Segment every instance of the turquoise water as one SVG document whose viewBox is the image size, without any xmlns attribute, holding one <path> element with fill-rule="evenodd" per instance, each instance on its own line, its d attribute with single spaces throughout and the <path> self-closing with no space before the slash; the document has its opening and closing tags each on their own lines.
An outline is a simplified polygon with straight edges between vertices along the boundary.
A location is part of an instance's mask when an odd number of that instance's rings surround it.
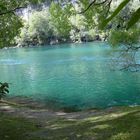
<svg viewBox="0 0 140 140">
<path fill-rule="evenodd" d="M 115 71 L 111 69 L 110 65 L 115 52 L 105 43 L 101 43 L 95 42 L 97 43 L 73 44 L 66 44 L 53 46 L 34 48 L 19 48 L 3 50 L 0 51 L 0 81 L 7 81 L 12 84 L 10 84 L 10 96 L 24 96 L 32 98 L 43 102 L 47 104 L 57 108 L 70 107 L 74 107 L 79 109 L 92 108 L 96 107 L 103 108 L 111 106 L 128 105 L 135 105 L 140 104 L 140 73 L 138 72 L 121 71 L 117 70 Z"/>
</svg>

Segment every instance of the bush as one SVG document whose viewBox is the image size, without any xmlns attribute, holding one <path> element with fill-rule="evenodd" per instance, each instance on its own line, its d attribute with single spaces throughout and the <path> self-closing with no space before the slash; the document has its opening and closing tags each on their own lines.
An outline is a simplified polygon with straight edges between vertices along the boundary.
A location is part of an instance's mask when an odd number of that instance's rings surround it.
<svg viewBox="0 0 140 140">
<path fill-rule="evenodd" d="M 9 93 L 8 87 L 9 89 L 9 84 L 7 83 L 1 83 L 0 81 L 0 100 L 4 97 L 5 97 L 7 93 Z"/>
</svg>

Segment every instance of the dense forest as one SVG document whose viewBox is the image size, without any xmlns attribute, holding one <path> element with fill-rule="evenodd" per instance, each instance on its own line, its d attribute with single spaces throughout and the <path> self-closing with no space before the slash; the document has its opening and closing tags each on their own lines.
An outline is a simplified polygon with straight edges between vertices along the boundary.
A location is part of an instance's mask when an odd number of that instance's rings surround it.
<svg viewBox="0 0 140 140">
<path fill-rule="evenodd" d="M 98 1 L 82 0 L 73 1 L 69 0 L 51 1 L 43 1 L 34 0 L 30 1 L 0 1 L 1 7 L 1 25 L 0 46 L 3 47 L 16 46 L 14 45 L 25 46 L 30 46 L 41 44 L 41 45 L 50 44 L 54 44 L 66 42 L 79 42 L 96 41 L 94 40 L 103 41 L 108 41 L 114 46 L 120 43 L 126 43 L 128 44 L 137 42 L 139 40 L 140 32 L 139 16 L 140 11 L 139 4 L 140 2 L 137 0 L 120 0 L 116 1 L 108 0 L 103 1 L 103 0 Z"/>
</svg>

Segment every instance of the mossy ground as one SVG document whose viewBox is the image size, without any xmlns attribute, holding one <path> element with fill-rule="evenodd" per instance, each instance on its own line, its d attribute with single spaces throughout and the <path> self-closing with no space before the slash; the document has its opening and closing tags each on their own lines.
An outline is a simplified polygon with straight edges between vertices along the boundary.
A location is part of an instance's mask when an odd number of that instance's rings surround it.
<svg viewBox="0 0 140 140">
<path fill-rule="evenodd" d="M 49 120 L 44 121 L 41 127 L 39 127 L 38 123 L 40 122 L 37 120 L 31 120 L 19 117 L 18 118 L 1 113 L 0 116 L 0 140 L 140 140 L 140 107 L 120 107 L 122 108 L 118 108 L 113 111 L 109 112 L 110 111 L 102 111 L 102 113 L 96 114 L 91 117 L 86 117 L 81 119 L 57 118 Z"/>
</svg>

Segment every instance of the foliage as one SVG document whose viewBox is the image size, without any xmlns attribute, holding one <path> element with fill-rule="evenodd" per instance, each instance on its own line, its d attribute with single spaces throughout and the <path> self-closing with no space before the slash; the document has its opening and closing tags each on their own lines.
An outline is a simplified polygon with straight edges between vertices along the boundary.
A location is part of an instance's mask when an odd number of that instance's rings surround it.
<svg viewBox="0 0 140 140">
<path fill-rule="evenodd" d="M 93 8 L 88 9 L 88 12 L 84 12 L 82 15 L 84 16 L 84 19 L 83 20 L 86 26 L 85 26 L 89 31 L 89 29 L 93 29 L 95 25 L 95 13 L 97 12 L 97 8 L 95 7 Z M 80 8 L 82 12 L 85 8 L 86 10 L 86 8 L 90 3 L 90 1 L 88 0 L 79 0 L 79 4 L 78 5 L 79 9 L 76 10 L 80 10 Z"/>
<path fill-rule="evenodd" d="M 55 36 L 62 37 L 66 38 L 70 36 L 69 35 L 71 29 L 71 25 L 69 19 L 69 14 L 67 12 L 68 9 L 66 9 L 70 7 L 66 7 L 68 6 L 62 8 L 60 4 L 58 3 L 56 3 L 52 2 L 49 8 L 50 16 L 50 21 L 52 26 L 54 30 L 54 33 L 57 35 Z"/>
<path fill-rule="evenodd" d="M 84 36 L 85 36 L 86 29 L 85 25 L 86 27 L 86 24 L 84 20 L 84 16 L 82 15 L 77 15 L 79 14 L 75 15 L 74 15 L 70 17 L 71 25 L 72 23 L 72 28 L 70 32 L 70 37 L 73 42 L 81 42 L 81 37 Z"/>
<path fill-rule="evenodd" d="M 124 0 L 115 10 L 110 17 L 109 17 L 105 19 L 104 20 L 102 23 L 101 28 L 104 28 L 113 18 L 117 16 L 120 11 L 131 1 L 129 0 Z"/>
<path fill-rule="evenodd" d="M 129 30 L 124 30 L 120 29 L 111 31 L 109 38 L 109 42 L 114 48 L 115 46 L 118 47 L 118 46 L 120 47 L 116 49 L 120 49 L 119 54 L 116 50 L 116 52 L 114 52 L 114 56 L 115 56 L 118 58 L 113 60 L 113 65 L 115 66 L 115 70 L 116 69 L 122 70 L 131 71 L 135 72 L 140 70 L 140 65 L 138 61 L 136 59 L 136 55 L 138 51 L 140 48 L 139 44 L 140 40 L 140 29 L 135 27 L 135 28 L 132 29 L 132 28 L 128 31 Z M 121 64 L 120 62 L 121 59 Z"/>
<path fill-rule="evenodd" d="M 47 40 L 50 36 L 59 40 L 66 40 L 70 38 L 71 35 L 73 39 L 75 35 L 80 41 L 81 35 L 86 34 L 86 37 L 91 36 L 87 33 L 91 30 L 94 30 L 94 33 L 101 29 L 105 29 L 104 32 L 106 32 L 106 29 L 113 29 L 115 27 L 113 25 L 117 23 L 120 24 L 124 23 L 124 21 L 118 20 L 114 20 L 118 18 L 118 17 L 126 7 L 130 6 L 127 16 L 128 17 L 123 28 L 128 29 L 135 25 L 139 22 L 140 16 L 140 10 L 139 6 L 132 9 L 130 5 L 133 3 L 138 3 L 135 5 L 139 5 L 139 1 L 136 2 L 131 0 L 121 0 L 119 4 L 113 9 L 114 5 L 116 5 L 116 2 L 112 0 L 99 0 L 101 1 L 93 0 L 92 2 L 89 0 L 78 0 L 74 1 L 70 0 L 61 0 L 57 1 L 53 0 L 49 0 L 50 3 L 49 8 L 49 20 L 47 15 L 43 12 L 35 12 L 34 16 L 39 20 L 37 21 L 32 20 L 32 24 L 31 27 L 23 23 L 22 19 L 19 16 L 22 9 L 26 8 L 32 5 L 40 4 L 46 0 L 19 0 L 21 1 L 14 0 L 10 0 L 6 1 L 0 0 L 0 28 L 1 32 L 0 37 L 0 48 L 7 46 L 15 45 L 15 37 L 20 34 L 20 28 L 24 26 L 26 27 L 22 31 L 21 36 L 26 40 L 30 42 L 34 41 L 41 44 Z M 85 28 L 81 29 L 81 25 L 73 26 L 70 20 L 72 16 L 77 18 L 76 14 L 78 14 L 82 20 L 84 27 Z M 24 33 L 28 32 L 27 37 Z M 38 17 L 42 14 L 45 14 L 40 17 Z M 31 29 L 32 34 L 29 33 Z M 40 28 L 42 25 L 43 24 L 43 28 Z M 97 28 L 98 25 L 101 28 Z M 75 7 L 76 4 L 78 8 Z M 47 19 L 45 20 L 46 15 Z M 48 28 L 44 28 L 46 26 Z M 45 22 L 48 21 L 49 23 Z"/>
<path fill-rule="evenodd" d="M 134 28 L 136 29 L 134 29 L 128 30 L 130 31 L 119 29 L 121 30 L 112 30 L 110 34 L 109 41 L 111 45 L 112 43 L 112 46 L 117 46 L 122 44 L 126 45 L 130 45 L 138 43 L 140 39 L 140 29 Z"/>
<path fill-rule="evenodd" d="M 59 42 L 70 41 L 77 42 L 93 40 L 96 38 L 96 34 L 99 34 L 93 26 L 91 29 L 91 25 L 93 24 L 88 24 L 88 22 L 86 20 L 84 15 L 76 14 L 68 14 L 69 10 L 72 13 L 76 12 L 73 7 L 69 6 L 68 6 L 63 9 L 61 9 L 60 5 L 57 3 L 52 3 L 49 8 L 49 9 L 46 8 L 45 10 L 37 11 L 33 11 L 30 15 L 29 21 L 25 23 L 24 28 L 23 27 L 20 34 L 20 38 L 16 41 L 22 45 L 26 45 L 31 44 L 33 45 L 38 44 L 50 44 L 54 41 Z"/>
<path fill-rule="evenodd" d="M 140 8 L 139 8 L 135 11 L 137 12 L 134 12 L 132 16 L 127 25 L 127 29 L 128 29 L 138 22 L 140 18 Z"/>
<path fill-rule="evenodd" d="M 29 30 L 28 28 L 31 37 L 39 38 L 38 39 L 39 43 L 42 44 L 40 43 L 45 42 L 45 40 L 53 35 L 53 31 L 50 24 L 49 14 L 47 10 L 43 11 L 41 11 L 35 12 L 33 13 L 29 22 Z"/>
<path fill-rule="evenodd" d="M 5 97 L 7 93 L 9 93 L 8 87 L 9 89 L 9 84 L 7 83 L 1 83 L 0 81 L 0 100 L 4 97 Z"/>
<path fill-rule="evenodd" d="M 79 13 L 85 14 L 86 12 L 89 13 L 90 13 L 91 7 L 94 7 L 95 11 L 95 13 L 99 13 L 100 10 L 104 11 L 103 12 L 102 14 L 100 11 L 101 15 L 101 18 L 103 15 L 103 17 L 99 25 L 100 29 L 104 29 L 108 24 L 108 23 L 112 21 L 112 19 L 118 15 L 125 7 L 127 7 L 128 4 L 135 3 L 135 1 L 139 5 L 139 1 L 128 0 L 121 0 L 120 4 L 119 4 L 113 12 L 109 12 L 112 10 L 112 5 L 116 5 L 115 1 L 111 0 L 106 0 L 102 1 L 102 0 L 98 2 L 95 0 L 91 1 L 93 2 L 89 1 L 87 1 L 87 3 L 90 2 L 89 3 L 84 10 L 81 10 L 83 11 Z M 131 28 L 131 27 L 139 21 L 140 17 L 140 12 L 139 7 L 134 11 L 133 10 L 133 15 L 129 20 L 127 25 L 127 29 Z M 85 5 L 85 0 L 79 0 L 81 4 L 82 3 L 84 2 Z M 98 8 L 99 7 L 101 8 Z"/>
<path fill-rule="evenodd" d="M 11 13 L 9 14 L 0 16 L 0 26 L 1 24 L 0 29 L 1 32 L 0 37 L 0 48 L 5 46 L 5 47 L 9 46 L 12 42 L 12 41 L 17 34 L 19 33 L 19 29 L 22 27 L 22 23 L 19 17 L 15 16 L 15 15 Z"/>
<path fill-rule="evenodd" d="M 8 47 L 13 44 L 15 43 L 13 41 L 16 35 L 17 36 L 19 34 L 20 30 L 19 30 L 23 25 L 22 26 L 22 21 L 20 17 L 17 15 L 19 14 L 17 14 L 20 9 L 25 8 L 28 6 L 26 5 L 34 4 L 44 1 L 42 0 L 19 0 L 21 1 L 13 0 L 0 0 L 0 32 L 1 30 L 0 39 L 0 48 L 4 47 Z"/>
<path fill-rule="evenodd" d="M 47 10 L 43 10 L 41 11 L 37 11 L 32 13 L 28 22 L 29 23 L 25 23 L 25 27 L 21 29 L 20 38 L 16 41 L 20 42 L 21 46 L 23 43 L 24 45 L 32 43 L 37 44 L 43 44 L 48 42 L 49 40 L 53 35 L 53 29 L 51 27 L 50 21 L 50 17 L 48 12 Z"/>
</svg>

